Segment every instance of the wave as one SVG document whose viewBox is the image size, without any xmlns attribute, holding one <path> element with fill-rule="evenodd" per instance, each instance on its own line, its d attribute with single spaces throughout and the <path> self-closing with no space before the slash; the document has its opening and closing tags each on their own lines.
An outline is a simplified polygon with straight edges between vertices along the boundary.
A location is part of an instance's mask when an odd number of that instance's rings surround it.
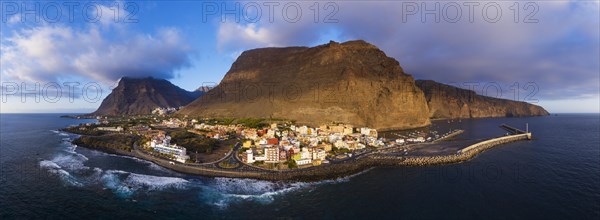
<svg viewBox="0 0 600 220">
<path fill-rule="evenodd" d="M 62 138 L 64 148 L 51 159 L 40 161 L 41 167 L 58 176 L 66 185 L 80 187 L 98 187 L 111 190 L 117 197 L 128 198 L 138 194 L 159 192 L 168 190 L 183 191 L 197 191 L 202 202 L 222 208 L 226 208 L 232 204 L 247 201 L 265 204 L 271 203 L 279 196 L 302 190 L 309 190 L 323 184 L 335 184 L 347 182 L 352 178 L 369 171 L 365 171 L 339 179 L 308 183 L 304 182 L 273 181 L 233 178 L 210 178 L 196 177 L 184 179 L 187 175 L 182 174 L 169 170 L 150 161 L 128 156 L 111 154 L 99 151 L 92 151 L 88 156 L 93 158 L 106 156 L 128 158 L 147 165 L 148 169 L 168 174 L 164 176 L 146 175 L 120 170 L 102 170 L 101 168 L 85 166 L 85 162 L 90 159 L 84 155 L 76 152 L 77 146 L 71 143 L 73 136 Z M 60 131 L 52 131 L 62 136 Z"/>
<path fill-rule="evenodd" d="M 101 180 L 105 188 L 111 189 L 115 194 L 121 197 L 130 197 L 137 192 L 143 192 L 160 191 L 170 189 L 184 190 L 188 188 L 189 181 L 181 178 L 173 177 L 168 177 L 147 175 L 127 172 L 128 171 L 114 170 L 108 170 L 102 174 Z"/>
<path fill-rule="evenodd" d="M 91 169 L 83 164 L 90 159 L 84 155 L 76 152 L 77 145 L 72 144 L 69 142 L 62 143 L 67 147 L 63 151 L 54 156 L 51 161 L 66 169 L 70 171 L 86 170 Z"/>
<path fill-rule="evenodd" d="M 44 160 L 39 163 L 41 168 L 44 169 L 48 170 L 49 173 L 56 175 L 61 179 L 63 183 L 67 184 L 67 185 L 80 187 L 84 185 L 77 180 L 77 179 L 64 169 L 53 161 Z"/>
<path fill-rule="evenodd" d="M 125 174 L 127 174 L 127 172 L 120 172 L 109 170 L 102 175 L 101 180 L 105 187 L 112 190 L 117 196 L 122 197 L 130 197 L 134 192 L 130 187 L 122 183 L 120 176 L 120 175 Z"/>
<path fill-rule="evenodd" d="M 246 201 L 252 201 L 267 204 L 271 203 L 279 196 L 302 190 L 309 190 L 324 184 L 337 184 L 347 182 L 352 178 L 365 173 L 371 169 L 369 169 L 359 173 L 345 177 L 331 180 L 325 180 L 317 182 L 294 182 L 276 181 L 278 182 L 252 179 L 226 178 L 214 178 L 214 180 L 201 186 L 200 199 L 209 204 L 222 208 L 226 208 L 231 204 Z"/>
<path fill-rule="evenodd" d="M 216 206 L 220 208 L 227 208 L 230 204 L 245 201 L 251 201 L 266 204 L 273 202 L 278 195 L 286 194 L 298 190 L 311 186 L 311 183 L 297 182 L 290 183 L 286 182 L 275 182 L 252 179 L 219 178 L 218 178 L 214 178 L 214 180 L 205 185 L 201 185 L 200 198 L 205 203 Z"/>
<path fill-rule="evenodd" d="M 44 161 L 40 161 L 40 164 L 39 162 L 41 168 L 50 169 L 61 169 L 61 167 L 54 162 L 53 161 L 43 160 Z"/>
<path fill-rule="evenodd" d="M 142 174 L 130 173 L 128 177 L 126 178 L 124 182 L 131 185 L 138 186 L 152 190 L 176 189 L 187 189 L 189 181 L 181 178 L 175 177 L 169 177 L 146 175 Z"/>
<path fill-rule="evenodd" d="M 94 150 L 90 150 L 92 156 L 100 156 L 117 157 L 130 159 L 135 161 L 146 165 L 149 169 L 162 172 L 163 173 L 176 176 L 185 176 L 185 175 L 171 170 L 158 165 L 153 162 L 135 157 L 123 155 L 108 153 L 100 151 Z"/>
</svg>

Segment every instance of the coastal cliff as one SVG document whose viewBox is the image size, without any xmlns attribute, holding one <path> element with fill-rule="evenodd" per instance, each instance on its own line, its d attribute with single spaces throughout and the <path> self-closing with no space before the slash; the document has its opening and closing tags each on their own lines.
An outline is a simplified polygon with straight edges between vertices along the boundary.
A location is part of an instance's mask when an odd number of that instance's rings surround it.
<svg viewBox="0 0 600 220">
<path fill-rule="evenodd" d="M 263 48 L 243 52 L 233 64 L 219 85 L 178 112 L 184 115 L 196 115 L 208 117 L 223 117 L 282 118 L 294 120 L 301 124 L 316 125 L 333 122 L 349 123 L 358 126 L 366 126 L 378 129 L 402 129 L 426 126 L 430 124 L 425 96 L 415 84 L 412 76 L 405 73 L 396 60 L 389 57 L 375 46 L 363 41 L 350 41 L 343 43 L 331 42 L 327 44 L 314 47 Z"/>
<path fill-rule="evenodd" d="M 459 88 L 429 80 L 417 80 L 416 84 L 424 93 L 426 97 L 429 110 L 429 117 L 433 119 L 468 118 L 501 117 L 545 116 L 549 114 L 545 109 L 539 106 L 525 102 L 502 99 L 479 95 L 473 91 Z"/>
<path fill-rule="evenodd" d="M 98 109 L 90 115 L 137 115 L 150 114 L 157 107 L 166 108 L 172 107 L 175 108 L 186 105 L 205 92 L 199 91 L 190 92 L 182 89 L 163 79 L 158 79 L 150 77 L 146 78 L 133 78 L 123 77 L 119 82 L 118 86 L 105 98 Z"/>
</svg>

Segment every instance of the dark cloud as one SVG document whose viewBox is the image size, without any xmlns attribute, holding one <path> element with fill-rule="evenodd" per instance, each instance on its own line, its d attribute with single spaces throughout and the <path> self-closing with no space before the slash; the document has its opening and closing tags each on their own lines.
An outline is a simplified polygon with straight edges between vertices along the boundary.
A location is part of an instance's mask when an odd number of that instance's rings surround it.
<svg viewBox="0 0 600 220">
<path fill-rule="evenodd" d="M 518 83 L 524 93 L 523 85 L 533 81 L 540 88 L 536 96 L 540 99 L 572 99 L 597 97 L 599 89 L 600 55 L 598 9 L 598 2 L 535 2 L 538 12 L 534 15 L 535 23 L 523 23 L 528 11 L 522 11 L 518 18 L 519 22 L 514 21 L 514 12 L 509 9 L 514 2 L 499 2 L 503 12 L 501 19 L 497 23 L 486 22 L 481 8 L 488 2 L 481 2 L 474 14 L 474 22 L 469 22 L 467 9 L 463 7 L 461 20 L 453 24 L 442 19 L 437 23 L 430 14 L 423 23 L 421 13 L 403 18 L 402 2 L 349 2 L 339 3 L 338 23 L 330 24 L 314 23 L 310 17 L 293 24 L 282 22 L 250 24 L 228 23 L 222 24 L 220 28 L 235 27 L 239 32 L 223 32 L 219 37 L 220 45 L 230 50 L 240 50 L 263 46 L 307 45 L 317 41 L 331 29 L 338 31 L 337 40 L 363 39 L 376 45 L 392 57 L 396 58 L 407 72 L 414 75 L 418 79 L 431 79 L 443 82 L 478 82 L 482 83 L 495 82 L 502 86 L 505 93 L 511 92 L 509 86 Z M 435 2 L 426 2 L 427 6 L 433 9 Z M 422 2 L 416 2 L 422 10 Z M 442 7 L 448 2 L 440 1 Z"/>
</svg>

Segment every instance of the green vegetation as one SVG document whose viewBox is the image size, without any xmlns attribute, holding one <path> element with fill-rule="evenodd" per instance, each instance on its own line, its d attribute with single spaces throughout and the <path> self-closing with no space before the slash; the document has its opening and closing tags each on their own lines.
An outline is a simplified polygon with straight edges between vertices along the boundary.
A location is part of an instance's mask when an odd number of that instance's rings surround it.
<svg viewBox="0 0 600 220">
<path fill-rule="evenodd" d="M 235 119 L 233 118 L 215 118 L 213 119 L 202 120 L 200 121 L 206 123 L 204 124 L 213 125 L 218 125 L 216 124 L 225 125 L 229 125 L 233 123 Z"/>
<path fill-rule="evenodd" d="M 135 119 L 124 119 L 120 120 L 108 120 L 108 124 L 103 124 L 98 126 L 103 127 L 121 127 L 126 130 L 132 127 L 137 126 L 149 126 L 152 121 L 151 120 Z"/>
<path fill-rule="evenodd" d="M 242 153 L 249 149 L 250 148 L 243 147 L 239 149 L 238 152 L 241 153 Z"/>
<path fill-rule="evenodd" d="M 286 162 L 288 166 L 288 168 L 292 169 L 294 168 L 298 168 L 298 166 L 295 160 L 291 160 L 291 159 Z"/>
<path fill-rule="evenodd" d="M 240 124 L 246 127 L 251 128 L 260 128 L 264 127 L 269 126 L 268 124 L 264 122 L 264 119 L 252 118 L 242 118 L 237 120 L 237 124 Z"/>
<path fill-rule="evenodd" d="M 179 130 L 177 131 L 173 131 L 168 134 L 171 136 L 171 143 L 173 143 L 185 147 L 188 152 L 210 153 L 219 146 L 219 141 L 215 139 L 203 137 L 199 135 L 183 130 Z"/>
<path fill-rule="evenodd" d="M 71 133 L 83 135 L 99 136 L 107 134 L 107 132 L 103 131 L 96 130 L 95 127 L 90 126 L 88 127 L 83 126 L 81 128 L 85 128 L 85 130 L 81 130 L 80 131 L 80 127 L 76 126 L 78 127 L 70 127 L 62 129 L 64 131 Z"/>
<path fill-rule="evenodd" d="M 140 138 L 136 136 L 132 135 L 118 134 L 107 134 L 109 135 L 95 136 L 82 136 L 74 140 L 73 143 L 74 144 L 89 148 L 104 149 L 111 149 L 127 151 L 131 151 L 134 143 L 139 142 Z"/>
<path fill-rule="evenodd" d="M 231 168 L 235 168 L 239 166 L 239 163 L 235 162 L 230 162 L 232 161 L 224 160 L 226 161 L 221 161 L 219 164 L 220 167 L 231 169 Z"/>
</svg>

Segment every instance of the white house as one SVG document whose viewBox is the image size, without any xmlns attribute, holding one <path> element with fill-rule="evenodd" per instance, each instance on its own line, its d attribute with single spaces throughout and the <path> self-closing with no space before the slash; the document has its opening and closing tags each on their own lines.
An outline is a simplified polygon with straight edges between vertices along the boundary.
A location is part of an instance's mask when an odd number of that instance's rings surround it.
<svg viewBox="0 0 600 220">
<path fill-rule="evenodd" d="M 310 159 L 299 159 L 301 160 L 296 160 L 296 164 L 298 165 L 302 165 L 311 164 L 312 162 L 312 160 Z"/>
<path fill-rule="evenodd" d="M 101 131 L 105 131 L 118 132 L 122 132 L 123 130 L 123 128 L 121 127 L 98 127 L 97 129 Z"/>
<path fill-rule="evenodd" d="M 325 159 L 327 155 L 328 154 L 324 151 L 326 150 L 320 149 L 315 149 L 314 151 L 313 149 L 312 155 L 312 159 L 315 160 L 325 160 Z"/>
<path fill-rule="evenodd" d="M 254 163 L 255 161 L 253 155 L 253 153 L 251 149 L 247 149 L 249 150 L 246 150 L 245 155 L 247 164 L 248 163 Z"/>
</svg>

